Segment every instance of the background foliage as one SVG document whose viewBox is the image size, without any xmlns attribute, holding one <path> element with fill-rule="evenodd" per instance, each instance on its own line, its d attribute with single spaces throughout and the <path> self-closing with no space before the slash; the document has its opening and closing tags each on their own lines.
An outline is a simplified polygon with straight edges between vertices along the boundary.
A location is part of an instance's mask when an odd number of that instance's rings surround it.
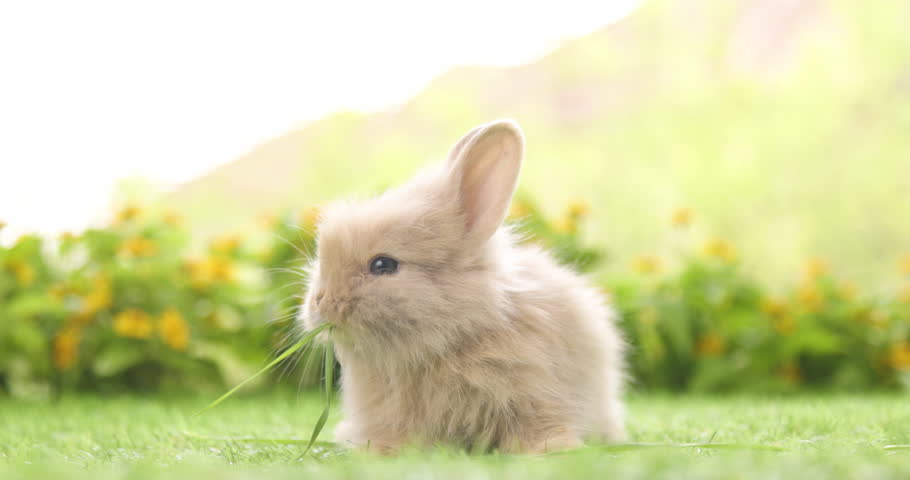
<svg viewBox="0 0 910 480">
<path fill-rule="evenodd" d="M 612 296 L 631 346 L 630 365 L 637 389 L 712 391 L 901 388 L 910 386 L 910 161 L 910 36 L 906 35 L 907 2 L 652 0 L 615 25 L 565 44 L 537 62 L 509 68 L 463 67 L 447 72 L 399 109 L 371 114 L 339 113 L 279 136 L 224 167 L 146 203 L 136 201 L 138 182 L 130 185 L 123 204 L 155 205 L 155 209 L 123 208 L 110 225 L 55 239 L 27 235 L 0 248 L 0 391 L 17 396 L 46 396 L 71 391 L 220 389 L 245 377 L 295 337 L 294 319 L 303 278 L 299 268 L 312 252 L 317 203 L 346 194 L 369 192 L 399 182 L 473 126 L 498 117 L 515 117 L 524 127 L 529 146 L 520 184 L 527 193 L 513 204 L 512 219 L 564 261 L 588 273 Z M 313 384 L 320 371 L 299 358 L 260 386 L 290 383 Z M 287 213 L 262 215 L 277 204 L 289 206 Z"/>
<path fill-rule="evenodd" d="M 193 246 L 179 218 L 172 214 L 125 207 L 109 226 L 51 240 L 26 234 L 0 253 L 0 390 L 13 396 L 40 397 L 68 391 L 149 391 L 222 389 L 247 377 L 294 338 L 296 309 L 303 286 L 300 267 L 314 248 L 315 209 L 261 219 L 262 227 L 248 236 L 220 236 L 204 246 Z M 631 344 L 630 365 L 637 389 L 712 391 L 791 391 L 802 387 L 857 390 L 910 387 L 910 256 L 893 268 L 904 289 L 891 297 L 880 297 L 831 275 L 826 262 L 810 259 L 791 288 L 770 291 L 744 272 L 737 247 L 723 239 L 692 234 L 693 211 L 680 208 L 666 223 L 667 248 L 608 271 L 598 267 L 610 261 L 606 251 L 584 243 L 582 231 L 592 207 L 583 202 L 571 203 L 557 218 L 548 218 L 530 198 L 520 198 L 513 203 L 510 216 L 533 240 L 549 247 L 562 261 L 594 274 L 622 314 L 621 324 Z M 320 369 L 299 358 L 259 387 L 294 382 L 309 386 L 317 381 Z"/>
</svg>

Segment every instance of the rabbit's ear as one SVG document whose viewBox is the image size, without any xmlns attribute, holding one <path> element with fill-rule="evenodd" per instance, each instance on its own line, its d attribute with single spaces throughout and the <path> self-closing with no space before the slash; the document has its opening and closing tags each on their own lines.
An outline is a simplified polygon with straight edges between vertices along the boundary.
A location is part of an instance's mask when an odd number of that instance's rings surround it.
<svg viewBox="0 0 910 480">
<path fill-rule="evenodd" d="M 524 140 L 520 127 L 514 122 L 509 120 L 500 120 L 474 129 L 464 136 L 453 148 L 449 157 L 452 179 L 456 189 L 464 218 L 466 231 L 470 239 L 482 242 L 490 238 L 505 218 L 510 201 L 515 190 L 523 156 Z"/>
<path fill-rule="evenodd" d="M 487 126 L 485 125 L 480 125 L 467 132 L 450 150 L 447 158 L 449 162 L 453 164 L 463 152 L 465 146 L 482 130 Z"/>
</svg>

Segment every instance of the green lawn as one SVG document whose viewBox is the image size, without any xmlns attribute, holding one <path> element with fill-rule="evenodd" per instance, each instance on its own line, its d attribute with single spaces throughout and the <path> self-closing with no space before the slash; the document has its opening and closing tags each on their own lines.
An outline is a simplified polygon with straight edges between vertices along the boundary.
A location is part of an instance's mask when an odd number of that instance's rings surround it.
<svg viewBox="0 0 910 480">
<path fill-rule="evenodd" d="M 322 405 L 318 397 L 286 395 L 234 398 L 200 417 L 190 417 L 211 398 L 179 399 L 127 397 L 117 398 L 69 398 L 55 404 L 0 399 L 0 478 L 262 478 L 450 478 L 462 480 L 478 478 L 744 478 L 798 477 L 802 480 L 851 476 L 863 479 L 910 477 L 910 448 L 883 448 L 910 443 L 910 397 L 894 395 L 846 396 L 807 396 L 799 398 L 765 398 L 755 397 L 703 398 L 660 396 L 637 396 L 630 401 L 630 432 L 635 442 L 677 446 L 597 449 L 540 457 L 512 456 L 472 456 L 449 452 L 410 453 L 393 459 L 332 453 L 324 448 L 299 461 L 302 445 L 242 439 L 306 439 Z M 686 443 L 735 444 L 728 448 L 702 448 L 679 446 Z M 235 441 L 214 439 L 227 436 Z M 779 451 L 761 447 L 780 447 Z"/>
</svg>

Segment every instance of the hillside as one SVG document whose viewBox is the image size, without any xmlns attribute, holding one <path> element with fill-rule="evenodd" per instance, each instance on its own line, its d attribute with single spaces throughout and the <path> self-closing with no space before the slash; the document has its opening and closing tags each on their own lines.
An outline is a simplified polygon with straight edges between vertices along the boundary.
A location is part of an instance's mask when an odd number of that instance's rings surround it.
<svg viewBox="0 0 910 480">
<path fill-rule="evenodd" d="M 619 267 L 634 255 L 667 248 L 667 217 L 678 206 L 689 206 L 697 213 L 697 235 L 717 234 L 731 239 L 743 248 L 745 257 L 768 280 L 792 279 L 803 258 L 822 256 L 851 278 L 887 285 L 897 256 L 910 248 L 910 101 L 910 38 L 904 33 L 910 5 L 882 0 L 866 3 L 802 0 L 746 1 L 688 0 L 651 2 L 619 23 L 568 44 L 534 63 L 514 68 L 457 68 L 435 80 L 424 91 L 397 110 L 376 114 L 340 113 L 282 135 L 204 177 L 178 188 L 166 199 L 204 232 L 247 229 L 262 212 L 316 203 L 347 194 L 367 194 L 404 179 L 425 161 L 442 156 L 451 142 L 473 125 L 500 117 L 514 117 L 524 126 L 529 144 L 521 189 L 546 203 L 554 214 L 568 200 L 581 196 L 593 205 L 591 237 L 608 245 Z"/>
</svg>

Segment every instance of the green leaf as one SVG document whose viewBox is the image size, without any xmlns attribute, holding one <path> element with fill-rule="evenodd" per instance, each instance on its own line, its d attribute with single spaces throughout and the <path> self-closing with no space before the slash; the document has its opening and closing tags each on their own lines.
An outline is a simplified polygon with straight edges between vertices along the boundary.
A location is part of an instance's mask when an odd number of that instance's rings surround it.
<svg viewBox="0 0 910 480">
<path fill-rule="evenodd" d="M 92 366 L 93 372 L 100 377 L 110 377 L 120 373 L 129 368 L 141 362 L 144 357 L 144 352 L 132 345 L 128 345 L 123 343 L 116 343 L 111 345 L 100 353 L 95 360 Z"/>
<path fill-rule="evenodd" d="M 43 314 L 63 313 L 63 309 L 51 301 L 47 293 L 39 291 L 34 291 L 21 294 L 13 298 L 8 304 L 6 308 L 8 314 L 10 318 L 18 318 L 23 319 Z"/>
<path fill-rule="evenodd" d="M 43 355 L 49 345 L 44 335 L 39 327 L 33 322 L 25 320 L 17 321 L 13 319 L 10 338 L 14 346 L 30 356 Z"/>
<path fill-rule="evenodd" d="M 197 358 L 207 360 L 215 365 L 225 382 L 229 384 L 241 382 L 255 373 L 256 369 L 256 365 L 245 362 L 241 358 L 230 346 L 223 343 L 206 342 L 200 341 L 195 344 L 191 350 L 192 355 Z"/>
</svg>

